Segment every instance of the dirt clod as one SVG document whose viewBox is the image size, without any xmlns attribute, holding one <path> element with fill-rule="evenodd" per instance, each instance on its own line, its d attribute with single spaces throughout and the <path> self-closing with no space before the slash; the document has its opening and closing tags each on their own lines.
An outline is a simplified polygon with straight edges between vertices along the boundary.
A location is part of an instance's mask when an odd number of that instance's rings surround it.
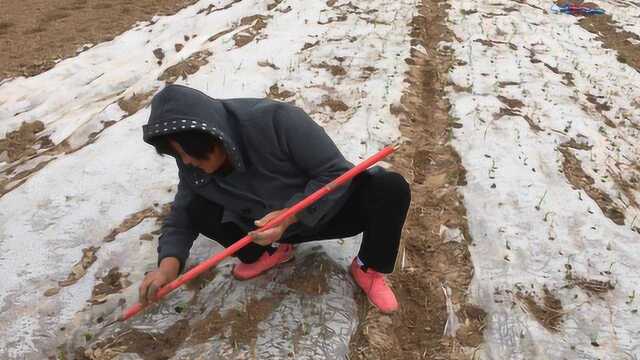
<svg viewBox="0 0 640 360">
<path fill-rule="evenodd" d="M 615 289 L 615 285 L 609 280 L 602 280 L 584 277 L 576 274 L 575 272 L 568 270 L 565 277 L 569 287 L 576 286 L 586 291 L 591 294 L 602 294 L 610 291 Z"/>
<path fill-rule="evenodd" d="M 188 76 L 194 74 L 203 66 L 209 63 L 208 58 L 214 54 L 207 50 L 203 50 L 194 53 L 186 59 L 166 69 L 157 80 L 164 81 L 168 84 L 174 83 L 178 78 L 187 79 Z"/>
<path fill-rule="evenodd" d="M 89 301 L 90 303 L 95 304 L 103 303 L 108 295 L 120 292 L 123 289 L 132 284 L 127 279 L 128 274 L 124 274 L 120 272 L 118 267 L 114 267 L 103 277 L 102 277 L 100 282 L 95 285 L 92 291 L 92 295 Z"/>
<path fill-rule="evenodd" d="M 548 289 L 544 287 L 544 295 L 542 299 L 542 304 L 539 304 L 532 293 L 525 294 L 519 293 L 518 297 L 523 300 L 528 310 L 539 323 L 552 332 L 558 332 L 561 328 L 563 322 L 562 318 L 564 314 L 561 301 Z"/>
<path fill-rule="evenodd" d="M 280 90 L 278 84 L 274 84 L 269 88 L 269 92 L 265 95 L 269 98 L 278 100 L 285 101 L 285 100 L 295 96 L 295 93 L 291 91 L 287 90 Z"/>
<path fill-rule="evenodd" d="M 123 233 L 128 231 L 139 224 L 144 220 L 148 218 L 156 218 L 156 223 L 161 223 L 166 216 L 169 212 L 171 207 L 171 203 L 166 203 L 159 209 L 152 207 L 146 208 L 128 216 L 125 220 L 108 234 L 102 241 L 109 242 L 114 241 L 118 234 Z"/>
<path fill-rule="evenodd" d="M 234 34 L 233 38 L 235 42 L 236 47 L 240 48 L 246 45 L 254 40 L 261 32 L 267 25 L 267 21 L 271 16 L 257 15 L 253 15 L 251 16 L 245 17 L 240 20 L 240 24 L 244 26 L 251 25 L 251 26 L 235 34 Z"/>
<path fill-rule="evenodd" d="M 0 138 L 0 155 L 5 151 L 9 162 L 14 162 L 26 157 L 36 154 L 36 149 L 33 147 L 40 142 L 46 145 L 50 144 L 50 140 L 47 141 L 42 138 L 38 138 L 37 134 L 41 132 L 45 129 L 44 124 L 40 121 L 36 121 L 32 122 L 23 122 L 18 129 L 8 133 L 4 138 Z"/>
<path fill-rule="evenodd" d="M 97 259 L 96 254 L 100 247 L 92 247 L 94 246 L 82 249 L 83 254 L 81 259 L 73 266 L 66 280 L 60 281 L 58 283 L 59 286 L 64 287 L 74 284 L 85 275 L 87 270 Z"/>
<path fill-rule="evenodd" d="M 349 108 L 343 101 L 326 97 L 320 104 L 321 107 L 329 107 L 331 111 L 336 112 L 343 112 L 348 110 Z"/>
<path fill-rule="evenodd" d="M 162 48 L 157 48 L 153 50 L 154 57 L 155 56 L 158 60 L 158 64 L 161 65 L 163 60 L 165 56 L 164 52 Z"/>
<path fill-rule="evenodd" d="M 150 97 L 155 93 L 156 89 L 154 89 L 147 92 L 141 93 L 135 93 L 130 97 L 126 99 L 122 98 L 118 100 L 118 104 L 122 110 L 126 112 L 128 115 L 132 115 L 136 113 L 141 109 L 145 107 L 149 102 Z"/>
<path fill-rule="evenodd" d="M 320 44 L 320 42 L 319 40 L 312 43 L 306 42 L 305 43 L 301 49 L 301 51 L 304 51 L 311 48 L 316 46 Z"/>
<path fill-rule="evenodd" d="M 347 72 L 342 65 L 330 65 L 325 62 L 313 66 L 315 67 L 324 69 L 328 71 L 334 76 L 343 76 L 347 74 Z"/>
</svg>

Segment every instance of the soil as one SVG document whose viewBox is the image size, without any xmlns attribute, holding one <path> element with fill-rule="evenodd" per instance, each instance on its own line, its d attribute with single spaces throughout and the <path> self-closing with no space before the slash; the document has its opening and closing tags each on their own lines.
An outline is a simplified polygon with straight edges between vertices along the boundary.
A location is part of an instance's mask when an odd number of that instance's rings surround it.
<svg viewBox="0 0 640 360">
<path fill-rule="evenodd" d="M 563 322 L 562 318 L 564 314 L 561 302 L 551 291 L 544 287 L 544 295 L 542 299 L 542 304 L 538 303 L 533 293 L 528 293 L 524 294 L 520 293 L 517 294 L 518 298 L 524 302 L 529 313 L 543 326 L 548 330 L 552 332 L 558 332 L 561 328 Z"/>
<path fill-rule="evenodd" d="M 295 93 L 291 91 L 287 90 L 280 90 L 278 84 L 274 84 L 269 88 L 269 92 L 266 95 L 266 97 L 273 99 L 284 101 L 290 98 L 295 96 Z"/>
<path fill-rule="evenodd" d="M 246 45 L 254 40 L 261 32 L 266 26 L 266 22 L 271 16 L 257 15 L 241 18 L 240 24 L 241 26 L 251 25 L 250 27 L 238 33 L 234 34 L 233 38 L 235 42 L 236 47 L 240 48 Z"/>
<path fill-rule="evenodd" d="M 326 257 L 322 256 L 318 253 L 312 253 L 304 259 L 298 267 L 302 269 L 289 278 L 285 284 L 296 293 L 300 293 L 309 296 L 317 296 L 328 293 L 329 289 L 328 280 L 328 275 L 332 273 L 339 273 L 345 271 Z"/>
<path fill-rule="evenodd" d="M 44 167 L 50 160 L 46 160 L 34 166 L 30 169 L 24 170 L 17 173 L 14 171 L 25 162 L 32 158 L 37 156 L 38 152 L 51 153 L 55 148 L 48 135 L 39 134 L 46 128 L 41 121 L 36 121 L 32 122 L 23 122 L 18 129 L 7 133 L 4 138 L 0 138 L 0 162 L 7 162 L 0 167 L 0 198 L 22 184 L 28 176 Z"/>
<path fill-rule="evenodd" d="M 591 279 L 575 274 L 572 270 L 567 270 L 565 278 L 568 284 L 567 286 L 570 288 L 576 286 L 587 292 L 589 294 L 602 294 L 610 291 L 615 289 L 615 285 L 609 280 L 605 280 Z"/>
<path fill-rule="evenodd" d="M 236 25 L 236 26 L 219 32 L 208 38 L 208 41 L 212 42 L 227 34 L 236 30 L 239 25 Z"/>
<path fill-rule="evenodd" d="M 241 2 L 243 0 L 234 0 L 222 7 L 217 8 L 216 6 L 212 4 L 205 8 L 199 10 L 198 13 L 199 14 L 206 12 L 206 15 L 210 15 L 212 13 L 219 11 L 226 10 L 230 8 L 237 3 Z"/>
<path fill-rule="evenodd" d="M 449 50 L 435 51 L 441 41 L 451 41 L 453 36 L 445 25 L 448 7 L 446 0 L 422 2 L 419 6 L 419 13 L 411 22 L 412 45 L 428 49 L 428 55 L 414 50 L 406 61 L 410 66 L 407 80 L 408 84 L 402 99 L 402 106 L 393 106 L 388 110 L 401 117 L 400 128 L 404 138 L 408 139 L 390 159 L 393 169 L 404 175 L 412 187 L 412 202 L 403 233 L 403 238 L 395 273 L 389 277 L 400 304 L 400 311 L 391 315 L 382 314 L 369 305 L 365 297 L 360 295 L 361 323 L 351 342 L 349 359 L 449 359 L 468 358 L 462 353 L 461 345 L 480 346 L 486 316 L 482 310 L 467 303 L 467 291 L 473 271 L 468 247 L 473 241 L 469 233 L 463 201 L 456 187 L 466 184 L 464 169 L 461 165 L 459 156 L 449 143 L 451 128 L 454 123 L 449 116 L 449 104 L 446 97 L 447 77 L 440 74 L 447 74 L 455 60 Z M 442 336 L 447 319 L 446 303 L 442 288 L 444 283 L 452 289 L 452 302 L 460 306 L 459 317 L 464 325 L 454 337 Z M 463 243 L 443 242 L 439 235 L 440 225 L 459 229 L 464 236 Z"/>
<path fill-rule="evenodd" d="M 527 123 L 531 129 L 535 132 L 542 131 L 543 129 L 531 119 L 528 115 L 524 115 L 520 113 L 519 109 L 524 108 L 524 104 L 521 100 L 507 98 L 503 96 L 498 96 L 498 100 L 508 107 L 502 107 L 498 113 L 494 117 L 496 120 L 501 118 L 504 116 L 513 116 L 522 117 Z"/>
<path fill-rule="evenodd" d="M 330 110 L 334 112 L 340 112 L 347 111 L 349 108 L 343 101 L 331 98 L 326 98 L 321 102 L 320 106 L 323 107 L 329 107 Z"/>
<path fill-rule="evenodd" d="M 469 347 L 478 347 L 483 341 L 483 331 L 486 324 L 486 319 L 487 315 L 485 311 L 476 305 L 468 304 L 463 304 L 463 305 L 456 315 L 461 322 L 460 328 L 456 331 L 456 339 L 460 342 L 462 346 Z"/>
<path fill-rule="evenodd" d="M 343 76 L 347 74 L 347 73 L 344 67 L 340 65 L 330 65 L 325 62 L 321 63 L 313 66 L 315 67 L 324 69 L 328 71 L 334 76 Z"/>
<path fill-rule="evenodd" d="M 190 326 L 188 319 L 179 320 L 163 333 L 148 333 L 133 329 L 122 330 L 107 339 L 94 342 L 88 349 L 82 348 L 76 349 L 76 353 L 93 360 L 109 360 L 121 353 L 135 353 L 145 360 L 165 360 L 171 358 L 184 343 L 195 345 L 203 343 L 215 336 L 220 336 L 230 343 L 235 345 L 244 345 L 253 347 L 257 338 L 258 324 L 267 319 L 283 299 L 283 294 L 274 294 L 273 296 L 260 299 L 251 299 L 240 309 L 232 309 L 222 317 L 216 309 L 212 311 L 205 318 Z M 187 311 L 198 311 L 188 307 Z"/>
<path fill-rule="evenodd" d="M 31 175 L 39 171 L 52 161 L 57 157 L 64 154 L 71 154 L 91 144 L 97 140 L 99 134 L 106 129 L 116 123 L 114 120 L 102 121 L 102 128 L 98 131 L 91 133 L 83 143 L 73 146 L 66 139 L 57 144 L 53 144 L 47 134 L 34 139 L 34 131 L 39 129 L 38 121 L 34 123 L 23 123 L 20 129 L 9 133 L 5 139 L 0 139 L 5 150 L 0 152 L 0 161 L 8 161 L 8 155 L 9 151 L 16 153 L 15 160 L 0 168 L 0 197 L 22 185 Z M 26 170 L 15 173 L 15 169 L 28 165 Z M 130 105 L 125 100 L 125 106 Z"/>
<path fill-rule="evenodd" d="M 102 277 L 100 282 L 95 285 L 92 291 L 92 295 L 89 301 L 92 304 L 99 304 L 105 302 L 108 295 L 119 293 L 123 289 L 131 285 L 131 282 L 127 280 L 128 274 L 120 272 L 118 267 L 114 267 L 103 277 Z"/>
<path fill-rule="evenodd" d="M 605 216 L 612 220 L 617 225 L 625 225 L 625 216 L 623 211 L 618 207 L 607 193 L 595 186 L 595 180 L 583 171 L 580 160 L 574 155 L 568 147 L 560 147 L 559 149 L 564 158 L 562 165 L 564 174 L 567 179 L 576 189 L 580 189 L 586 192 L 588 196 L 594 200 L 600 208 Z"/>
<path fill-rule="evenodd" d="M 189 325 L 188 320 L 184 319 L 178 321 L 163 333 L 147 333 L 133 329 L 125 330 L 104 341 L 100 341 L 89 349 L 81 349 L 80 353 L 84 353 L 85 359 L 98 360 L 110 360 L 116 357 L 117 354 L 126 352 L 138 354 L 143 360 L 166 360 L 172 357 L 175 353 L 177 348 L 183 343 L 185 338 L 189 335 Z M 80 352 L 76 350 L 76 355 Z"/>
<path fill-rule="evenodd" d="M 171 15 L 188 5 L 195 3 L 195 0 L 139 0 L 135 1 L 117 0 L 107 2 L 100 0 L 28 0 L 24 1 L 4 0 L 1 5 L 0 26 L 0 80 L 17 76 L 34 76 L 55 66 L 55 61 L 76 55 L 78 49 L 85 44 L 95 44 L 110 40 L 128 29 L 138 21 L 149 21 L 155 15 Z"/>
<path fill-rule="evenodd" d="M 158 207 L 150 207 L 137 212 L 129 216 L 119 225 L 108 234 L 102 241 L 109 242 L 114 241 L 117 235 L 128 231 L 139 224 L 144 220 L 148 218 L 156 218 L 158 224 L 161 224 L 163 219 L 166 217 L 169 212 L 171 207 L 171 202 Z"/>
<path fill-rule="evenodd" d="M 7 133 L 5 137 L 0 139 L 0 160 L 4 159 L 11 163 L 15 162 L 23 158 L 36 154 L 37 149 L 49 147 L 53 145 L 47 136 L 39 136 L 37 135 L 45 129 L 44 124 L 40 121 L 35 121 L 33 122 L 23 122 L 17 130 Z"/>
<path fill-rule="evenodd" d="M 100 247 L 87 247 L 89 248 L 82 249 L 83 253 L 82 258 L 72 267 L 71 271 L 67 277 L 67 279 L 58 283 L 59 287 L 64 287 L 69 286 L 74 284 L 85 275 L 87 270 L 97 259 L 96 253 L 97 253 Z"/>
<path fill-rule="evenodd" d="M 182 78 L 184 80 L 190 75 L 195 73 L 203 66 L 209 63 L 208 58 L 213 55 L 210 51 L 204 50 L 193 53 L 192 55 L 178 63 L 167 68 L 157 79 L 161 81 L 165 81 L 168 85 L 174 83 L 178 78 Z"/>
<path fill-rule="evenodd" d="M 135 94 L 135 93 L 130 97 L 126 99 L 122 98 L 118 100 L 118 104 L 122 110 L 126 112 L 128 115 L 132 115 L 136 113 L 141 109 L 148 105 L 150 101 L 152 95 L 154 95 L 157 89 L 154 89 L 147 92 Z"/>
<path fill-rule="evenodd" d="M 306 50 L 314 47 L 320 44 L 320 41 L 318 40 L 313 43 L 306 42 L 301 49 L 301 51 L 305 51 Z"/>
</svg>

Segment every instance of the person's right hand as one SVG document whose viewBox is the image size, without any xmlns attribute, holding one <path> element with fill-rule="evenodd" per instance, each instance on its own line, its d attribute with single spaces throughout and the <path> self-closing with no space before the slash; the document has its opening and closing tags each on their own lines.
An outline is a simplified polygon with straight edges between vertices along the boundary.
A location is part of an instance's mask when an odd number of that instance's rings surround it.
<svg viewBox="0 0 640 360">
<path fill-rule="evenodd" d="M 177 278 L 180 264 L 178 260 L 174 258 L 166 258 L 162 260 L 159 268 L 151 272 L 147 273 L 139 288 L 139 302 L 146 306 L 148 303 L 156 300 L 156 294 L 159 288 Z"/>
</svg>

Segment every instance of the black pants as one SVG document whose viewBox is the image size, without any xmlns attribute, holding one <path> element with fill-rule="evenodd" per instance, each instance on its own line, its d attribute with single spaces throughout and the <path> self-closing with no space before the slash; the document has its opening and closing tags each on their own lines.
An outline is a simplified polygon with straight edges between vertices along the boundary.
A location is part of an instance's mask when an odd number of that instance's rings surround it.
<svg viewBox="0 0 640 360">
<path fill-rule="evenodd" d="M 398 251 L 399 243 L 411 196 L 409 186 L 403 177 L 396 173 L 383 171 L 371 174 L 363 172 L 351 182 L 352 190 L 346 202 L 335 216 L 307 236 L 294 236 L 282 240 L 281 243 L 299 243 L 320 240 L 342 238 L 364 233 L 358 256 L 366 266 L 383 273 L 389 273 L 393 271 Z M 199 232 L 227 247 L 246 235 L 238 226 L 232 223 L 220 223 L 223 211 L 222 206 L 199 197 L 189 207 L 190 219 Z M 242 262 L 249 263 L 256 261 L 262 254 L 270 248 L 251 243 L 238 251 L 236 255 Z"/>
</svg>

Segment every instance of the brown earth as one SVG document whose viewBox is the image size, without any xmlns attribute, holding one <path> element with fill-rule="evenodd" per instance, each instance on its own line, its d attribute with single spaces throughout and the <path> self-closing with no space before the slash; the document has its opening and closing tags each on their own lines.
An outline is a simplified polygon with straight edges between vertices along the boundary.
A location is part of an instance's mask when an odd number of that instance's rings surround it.
<svg viewBox="0 0 640 360">
<path fill-rule="evenodd" d="M 320 68 L 324 69 L 331 73 L 334 76 L 343 76 L 347 74 L 347 72 L 343 66 L 339 65 L 330 65 L 326 62 L 322 62 L 322 63 L 315 65 L 313 65 L 313 67 Z"/>
<path fill-rule="evenodd" d="M 564 314 L 561 301 L 548 289 L 544 287 L 544 295 L 542 299 L 542 304 L 537 303 L 535 293 L 518 293 L 517 297 L 524 302 L 527 310 L 541 325 L 552 332 L 558 332 L 561 328 L 563 322 L 562 318 Z"/>
<path fill-rule="evenodd" d="M 20 128 L 6 134 L 5 138 L 0 138 L 0 161 L 4 160 L 10 162 L 14 162 L 23 158 L 36 154 L 37 149 L 49 147 L 53 145 L 47 136 L 39 136 L 37 135 L 45 129 L 44 124 L 40 121 L 35 121 L 33 122 L 25 122 L 21 124 Z"/>
<path fill-rule="evenodd" d="M 272 16 L 256 15 L 245 17 L 240 20 L 240 25 L 244 26 L 251 25 L 251 26 L 235 34 L 234 34 L 233 38 L 235 42 L 236 47 L 240 48 L 246 45 L 254 40 L 261 32 L 267 25 L 266 21 Z"/>
<path fill-rule="evenodd" d="M 394 170 L 402 173 L 412 186 L 412 203 L 404 230 L 402 243 L 395 273 L 390 277 L 401 306 L 397 314 L 383 315 L 370 306 L 362 294 L 359 298 L 361 306 L 360 325 L 351 342 L 349 359 L 457 359 L 466 357 L 461 351 L 461 345 L 475 347 L 482 343 L 482 332 L 486 315 L 482 310 L 467 303 L 466 292 L 472 276 L 472 267 L 468 246 L 474 244 L 468 230 L 465 207 L 456 186 L 466 185 L 465 174 L 458 155 L 449 143 L 453 122 L 448 113 L 450 106 L 446 98 L 447 73 L 455 61 L 450 51 L 435 52 L 440 41 L 451 41 L 452 35 L 445 25 L 448 7 L 445 0 L 422 2 L 418 14 L 411 23 L 412 45 L 421 45 L 429 51 L 427 55 L 412 48 L 411 57 L 405 61 L 410 65 L 407 78 L 408 86 L 402 99 L 402 107 L 390 107 L 391 112 L 400 116 L 402 133 L 408 140 L 390 160 Z M 451 287 L 453 303 L 460 305 L 459 320 L 464 326 L 458 330 L 455 337 L 443 336 L 447 315 L 443 284 Z M 463 243 L 451 242 L 444 243 L 439 234 L 441 225 L 460 229 L 464 237 Z"/>
<path fill-rule="evenodd" d="M 92 304 L 99 304 L 105 302 L 108 295 L 119 293 L 123 289 L 131 285 L 131 281 L 127 280 L 128 274 L 120 272 L 118 267 L 113 267 L 106 275 L 102 277 L 100 282 L 95 285 L 92 291 L 92 295 L 89 301 Z"/>
<path fill-rule="evenodd" d="M 322 256 L 318 253 L 312 253 L 303 259 L 300 265 L 296 266 L 301 270 L 293 274 L 286 282 L 287 287 L 297 293 L 309 296 L 317 296 L 328 293 L 329 289 L 328 280 L 328 276 L 332 273 L 342 273 L 344 270 L 334 262 L 330 261 L 327 257 Z"/>
<path fill-rule="evenodd" d="M 607 193 L 596 187 L 594 179 L 583 170 L 580 160 L 576 157 L 568 147 L 560 146 L 559 150 L 563 156 L 562 171 L 567 179 L 576 189 L 580 189 L 586 192 L 589 197 L 593 199 L 600 208 L 605 216 L 612 220 L 617 225 L 625 225 L 625 216 L 623 210 L 618 207 Z"/>
<path fill-rule="evenodd" d="M 106 2 L 101 0 L 26 0 L 22 1 L 12 0 L 3 0 L 0 6 L 0 65 L 0 80 L 17 76 L 32 76 L 52 68 L 56 59 L 67 58 L 75 55 L 78 48 L 88 43 L 95 44 L 110 40 L 128 29 L 139 21 L 149 21 L 155 15 L 171 15 L 188 5 L 195 3 L 195 0 L 115 0 Z"/>
<path fill-rule="evenodd" d="M 105 237 L 102 241 L 109 242 L 114 241 L 118 234 L 126 232 L 148 218 L 156 218 L 156 222 L 160 224 L 170 211 L 171 207 L 171 203 L 168 203 L 161 206 L 147 208 L 130 215 L 124 220 Z"/>
<path fill-rule="evenodd" d="M 573 271 L 567 268 L 565 279 L 567 282 L 567 287 L 571 288 L 576 286 L 587 292 L 589 294 L 602 294 L 610 291 L 615 289 L 615 285 L 610 280 L 606 280 L 593 279 L 578 275 Z"/>
<path fill-rule="evenodd" d="M 268 318 L 283 299 L 283 294 L 274 294 L 273 296 L 260 299 L 249 299 L 242 309 L 232 309 L 223 316 L 216 310 L 212 310 L 205 318 L 191 325 L 186 318 L 178 321 L 162 333 L 148 333 L 133 329 L 122 330 L 103 340 L 94 341 L 88 348 L 79 348 L 75 350 L 76 359 L 111 360 L 121 353 L 135 353 L 145 360 L 166 360 L 173 356 L 179 347 L 187 343 L 191 345 L 200 344 L 217 335 L 222 337 L 235 347 L 239 345 L 254 347 L 257 338 L 258 324 Z M 188 311 L 192 316 L 199 309 L 187 308 L 183 311 Z M 226 331 L 230 327 L 230 335 L 226 337 Z"/>
<path fill-rule="evenodd" d="M 178 63 L 167 68 L 157 79 L 161 81 L 164 81 L 168 84 L 172 84 L 179 78 L 186 79 L 190 75 L 194 74 L 203 66 L 209 63 L 208 58 L 214 54 L 207 50 L 202 50 L 194 53 L 187 58 Z"/>
<path fill-rule="evenodd" d="M 62 287 L 69 286 L 75 283 L 86 274 L 87 269 L 97 260 L 96 254 L 100 247 L 92 247 L 94 246 L 83 249 L 83 254 L 81 258 L 72 268 L 66 280 L 61 281 L 57 284 Z"/>
<path fill-rule="evenodd" d="M 290 98 L 295 96 L 295 93 L 291 91 L 285 89 L 281 90 L 278 85 L 277 83 L 270 87 L 268 92 L 266 93 L 266 97 L 273 99 L 284 101 Z"/>
<path fill-rule="evenodd" d="M 129 115 L 133 115 L 148 104 L 152 95 L 154 95 L 157 89 L 154 89 L 147 92 L 141 93 L 134 93 L 131 97 L 127 98 L 119 98 L 118 103 L 119 107 Z"/>
<path fill-rule="evenodd" d="M 327 96 L 319 105 L 322 107 L 328 107 L 331 111 L 336 112 L 343 112 L 348 110 L 350 108 L 343 101 L 336 99 L 328 97 Z"/>
<path fill-rule="evenodd" d="M 498 100 L 502 103 L 508 107 L 502 107 L 498 113 L 494 117 L 496 120 L 501 118 L 504 116 L 515 116 L 522 117 L 527 123 L 531 129 L 535 132 L 542 131 L 543 129 L 531 119 L 531 117 L 526 114 L 521 114 L 519 109 L 524 108 L 524 104 L 521 100 L 507 98 L 503 96 L 498 96 Z"/>
</svg>

